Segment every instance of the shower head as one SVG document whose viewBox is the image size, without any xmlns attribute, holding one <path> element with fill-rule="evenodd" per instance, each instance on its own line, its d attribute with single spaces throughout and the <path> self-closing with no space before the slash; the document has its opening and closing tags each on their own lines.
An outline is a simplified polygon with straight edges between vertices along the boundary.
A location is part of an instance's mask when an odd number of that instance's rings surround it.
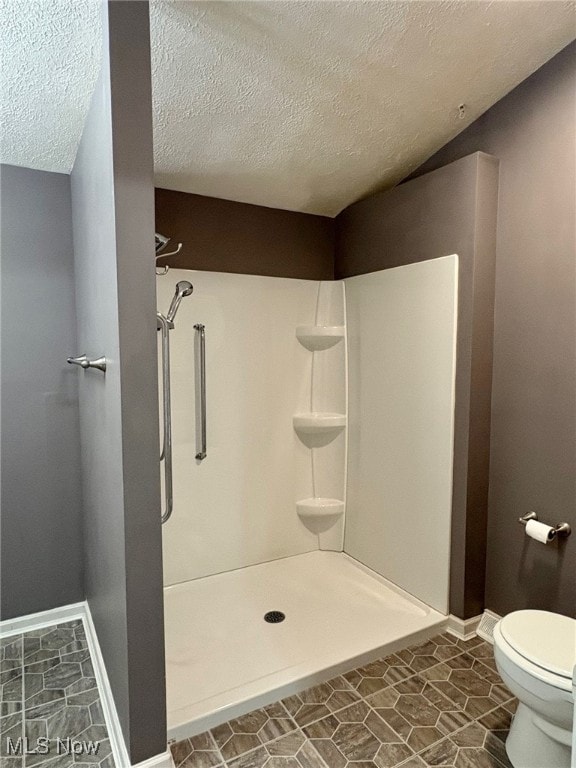
<svg viewBox="0 0 576 768">
<path fill-rule="evenodd" d="M 155 233 L 155 251 L 158 255 L 167 245 L 170 241 L 170 238 L 164 236 L 158 233 Z"/>
<path fill-rule="evenodd" d="M 173 322 L 179 307 L 182 298 L 191 295 L 193 291 L 193 287 L 191 283 L 187 281 L 179 281 L 176 285 L 176 290 L 168 311 L 166 318 L 169 322 Z"/>
</svg>

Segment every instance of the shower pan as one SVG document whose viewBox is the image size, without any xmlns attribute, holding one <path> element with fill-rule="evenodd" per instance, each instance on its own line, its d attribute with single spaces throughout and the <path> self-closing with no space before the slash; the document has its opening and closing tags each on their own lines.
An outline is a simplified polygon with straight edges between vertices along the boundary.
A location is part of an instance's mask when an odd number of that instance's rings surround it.
<svg viewBox="0 0 576 768">
<path fill-rule="evenodd" d="M 454 264 L 438 259 L 429 276 L 421 266 L 395 275 L 378 273 L 346 286 L 342 281 L 326 282 L 171 269 L 169 273 L 177 282 L 194 281 L 194 301 L 182 303 L 172 331 L 173 487 L 174 513 L 163 527 L 168 735 L 178 741 L 434 635 L 445 624 L 451 476 L 445 461 L 452 439 L 450 380 L 453 376 Z M 203 354 L 210 377 L 210 395 L 205 404 L 210 425 L 210 454 L 204 462 L 197 458 L 201 426 L 198 325 L 210 329 L 210 343 Z M 417 562 L 431 588 L 427 590 L 395 564 L 400 554 L 404 562 Z M 162 276 L 156 281 L 160 303 L 172 301 L 173 282 Z M 389 486 L 383 497 L 395 495 L 397 510 L 378 500 L 384 475 Z M 363 466 L 370 465 L 373 477 L 361 477 L 371 496 L 358 491 Z M 380 452 L 385 450 L 389 467 L 372 468 Z M 402 439 L 426 449 L 421 466 L 419 448 L 407 452 Z M 421 331 L 433 315 L 439 316 L 430 334 Z M 417 408 L 410 398 L 415 389 L 424 399 Z M 392 299 L 397 291 L 405 298 L 404 305 Z M 394 411 L 402 415 L 403 425 L 394 423 Z M 391 547 L 398 555 L 377 556 Z M 417 295 L 423 307 L 409 303 Z M 407 524 L 396 524 L 402 514 Z"/>
</svg>

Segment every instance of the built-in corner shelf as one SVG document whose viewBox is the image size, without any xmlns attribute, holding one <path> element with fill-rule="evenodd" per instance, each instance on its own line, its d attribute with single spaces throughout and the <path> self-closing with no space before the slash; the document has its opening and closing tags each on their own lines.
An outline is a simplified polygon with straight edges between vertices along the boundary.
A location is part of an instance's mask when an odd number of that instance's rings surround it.
<svg viewBox="0 0 576 768">
<path fill-rule="evenodd" d="M 293 415 L 293 423 L 294 429 L 304 434 L 318 434 L 342 430 L 346 425 L 346 415 L 338 413 L 324 412 L 311 412 Z"/>
<path fill-rule="evenodd" d="M 344 337 L 345 331 L 344 326 L 315 326 L 298 326 L 296 329 L 296 336 L 303 346 L 312 351 L 318 351 L 327 349 L 335 345 Z"/>
<path fill-rule="evenodd" d="M 335 518 L 342 515 L 344 511 L 344 501 L 336 499 L 315 497 L 302 500 L 297 502 L 297 512 L 300 518 L 305 519 L 320 519 Z"/>
</svg>

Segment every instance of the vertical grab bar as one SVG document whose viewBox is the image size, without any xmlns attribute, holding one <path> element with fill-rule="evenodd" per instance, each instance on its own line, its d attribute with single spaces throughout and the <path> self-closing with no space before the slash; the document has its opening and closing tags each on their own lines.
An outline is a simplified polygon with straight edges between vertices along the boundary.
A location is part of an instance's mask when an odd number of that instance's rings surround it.
<svg viewBox="0 0 576 768">
<path fill-rule="evenodd" d="M 159 461 L 164 461 L 165 510 L 161 515 L 162 525 L 170 518 L 173 508 L 172 454 L 171 409 L 170 374 L 170 354 L 169 335 L 170 323 L 161 313 L 157 313 L 157 328 L 161 333 L 162 377 L 163 401 L 163 446 Z"/>
<path fill-rule="evenodd" d="M 195 324 L 194 327 L 198 333 L 199 345 L 199 360 L 200 364 L 199 381 L 199 409 L 198 406 L 198 393 L 197 396 L 197 418 L 200 417 L 201 427 L 201 444 L 200 449 L 196 454 L 196 459 L 201 461 L 206 458 L 207 454 L 206 408 L 206 374 L 205 351 L 205 326 L 202 324 Z"/>
</svg>

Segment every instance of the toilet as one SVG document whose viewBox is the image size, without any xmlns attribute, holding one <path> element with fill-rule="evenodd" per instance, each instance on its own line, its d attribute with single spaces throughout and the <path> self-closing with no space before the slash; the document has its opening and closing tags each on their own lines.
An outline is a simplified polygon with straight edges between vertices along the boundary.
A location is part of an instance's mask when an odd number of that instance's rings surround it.
<svg viewBox="0 0 576 768">
<path fill-rule="evenodd" d="M 536 610 L 521 610 L 509 614 L 499 621 L 494 628 L 494 655 L 498 670 L 505 684 L 518 699 L 519 703 L 506 743 L 506 750 L 514 768 L 570 768 L 573 725 L 574 695 L 572 684 L 572 677 L 576 659 L 576 620 L 559 614 Z"/>
</svg>

